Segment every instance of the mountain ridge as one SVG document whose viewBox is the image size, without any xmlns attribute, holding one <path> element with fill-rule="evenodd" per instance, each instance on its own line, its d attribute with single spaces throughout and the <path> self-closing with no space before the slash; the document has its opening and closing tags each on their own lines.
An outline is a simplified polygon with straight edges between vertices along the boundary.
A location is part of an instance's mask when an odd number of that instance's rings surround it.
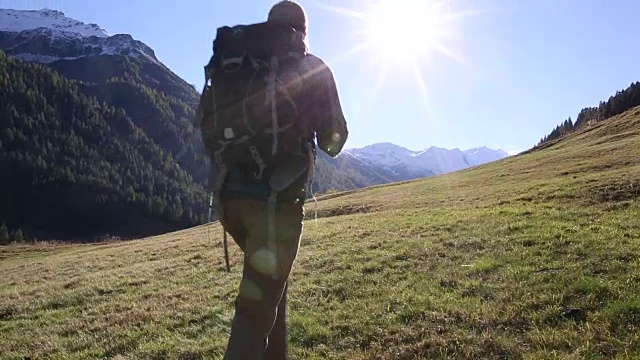
<svg viewBox="0 0 640 360">
<path fill-rule="evenodd" d="M 59 60 L 70 60 L 95 55 L 121 55 L 135 57 L 144 57 L 165 67 L 157 58 L 153 49 L 142 42 L 134 39 L 130 34 L 118 34 L 110 35 L 103 29 L 96 24 L 89 24 L 67 17 L 60 11 L 47 9 L 41 10 L 22 10 L 0 9 L 0 47 L 9 55 L 17 57 L 23 60 L 44 63 L 49 63 Z"/>
<path fill-rule="evenodd" d="M 20 10 L 0 8 L 0 31 L 15 32 L 19 32 L 41 28 L 47 28 L 67 33 L 71 33 L 86 37 L 96 36 L 97 37 L 109 37 L 109 34 L 97 24 L 87 24 L 81 21 L 67 17 L 62 11 L 45 8 L 38 10 Z"/>
<path fill-rule="evenodd" d="M 399 176 L 400 181 L 452 172 L 498 160 L 508 157 L 508 153 L 500 149 L 494 150 L 484 146 L 462 150 L 458 148 L 448 149 L 434 146 L 430 146 L 420 151 L 414 151 L 390 142 L 383 142 L 368 145 L 360 148 L 345 149 L 344 153 L 366 163 L 381 167 Z"/>
<path fill-rule="evenodd" d="M 0 110 L 8 113 L 0 121 L 5 129 L 0 144 L 0 173 L 12 173 L 12 179 L 0 179 L 4 186 L 0 193 L 0 221 L 12 229 L 21 229 L 27 238 L 70 240 L 82 238 L 89 240 L 112 236 L 127 238 L 140 234 L 155 234 L 200 224 L 206 221 L 208 163 L 197 131 L 192 120 L 199 96 L 197 91 L 157 59 L 152 49 L 129 34 L 110 35 L 99 27 L 66 18 L 62 12 L 46 10 L 42 11 L 0 10 L 0 59 L 7 65 L 0 73 L 10 92 L 0 98 Z M 51 193 L 39 184 L 43 181 L 59 189 Z M 74 214 L 79 223 L 74 227 L 65 216 Z M 63 104 L 57 103 L 61 93 L 68 100 Z M 15 21 L 5 21 L 9 14 Z M 1 59 L 4 52 L 9 59 Z"/>
</svg>

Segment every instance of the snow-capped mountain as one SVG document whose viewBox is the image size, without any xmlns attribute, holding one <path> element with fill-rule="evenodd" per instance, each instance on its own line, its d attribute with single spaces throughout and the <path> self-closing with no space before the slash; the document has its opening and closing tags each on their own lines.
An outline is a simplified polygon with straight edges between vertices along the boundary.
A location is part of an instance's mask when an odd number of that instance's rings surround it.
<svg viewBox="0 0 640 360">
<path fill-rule="evenodd" d="M 509 154 L 502 150 L 495 150 L 485 147 L 480 147 L 471 149 L 465 151 L 465 155 L 469 164 L 472 166 L 475 166 L 490 162 L 496 161 L 509 156 Z"/>
<path fill-rule="evenodd" d="M 150 47 L 126 34 L 109 35 L 106 31 L 96 24 L 86 24 L 80 21 L 66 17 L 64 13 L 59 11 L 46 9 L 40 10 L 22 10 L 0 9 L 0 47 L 8 54 L 24 60 L 48 63 L 60 60 L 66 60 L 95 55 L 123 55 L 135 57 L 144 57 L 153 62 L 160 64 L 153 51 Z"/>
<path fill-rule="evenodd" d="M 41 10 L 22 10 L 0 9 L 0 31 L 13 32 L 21 32 L 27 30 L 32 30 L 40 28 L 44 28 L 77 34 L 86 37 L 94 36 L 101 37 L 108 37 L 109 35 L 106 31 L 96 24 L 86 24 L 80 21 L 68 18 L 62 12 L 45 8 Z"/>
<path fill-rule="evenodd" d="M 108 103 L 112 108 L 122 110 L 131 121 L 164 152 L 172 155 L 175 161 L 200 184 L 206 182 L 210 170 L 202 166 L 203 151 L 200 134 L 189 120 L 193 118 L 193 110 L 197 108 L 199 92 L 157 59 L 153 49 L 128 34 L 110 34 L 99 25 L 86 23 L 66 16 L 60 11 L 46 9 L 33 11 L 0 9 L 0 50 L 11 57 L 28 62 L 37 62 L 55 71 L 59 76 L 77 83 L 77 93 L 95 99 L 97 103 Z M 152 99 L 155 93 L 167 102 L 160 110 L 158 101 Z"/>
<path fill-rule="evenodd" d="M 501 150 L 494 150 L 484 147 L 465 150 L 430 147 L 422 151 L 412 151 L 391 143 L 378 143 L 361 148 L 345 150 L 345 153 L 361 161 L 388 171 L 396 176 L 400 176 L 404 180 L 452 172 L 494 161 L 507 157 L 507 153 Z"/>
</svg>

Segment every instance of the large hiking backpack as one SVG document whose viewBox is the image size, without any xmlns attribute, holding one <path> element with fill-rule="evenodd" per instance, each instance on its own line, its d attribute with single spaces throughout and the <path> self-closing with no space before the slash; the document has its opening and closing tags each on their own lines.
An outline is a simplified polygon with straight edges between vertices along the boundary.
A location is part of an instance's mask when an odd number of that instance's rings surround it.
<svg viewBox="0 0 640 360">
<path fill-rule="evenodd" d="M 218 167 L 227 167 L 232 164 L 243 169 L 257 179 L 261 179 L 282 156 L 299 149 L 301 137 L 305 130 L 304 117 L 300 116 L 297 105 L 299 95 L 302 90 L 302 78 L 300 70 L 300 61 L 306 54 L 306 48 L 302 34 L 283 24 L 265 22 L 256 24 L 218 27 L 210 61 L 205 67 L 205 86 L 200 100 L 199 113 L 204 144 Z"/>
</svg>

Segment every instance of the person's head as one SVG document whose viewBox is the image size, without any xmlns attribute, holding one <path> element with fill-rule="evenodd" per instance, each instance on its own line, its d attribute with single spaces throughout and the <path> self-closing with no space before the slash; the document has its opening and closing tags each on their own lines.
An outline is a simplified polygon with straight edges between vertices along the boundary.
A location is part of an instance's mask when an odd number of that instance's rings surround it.
<svg viewBox="0 0 640 360">
<path fill-rule="evenodd" d="M 267 21 L 283 23 L 292 27 L 305 35 L 305 42 L 308 37 L 308 25 L 306 13 L 303 7 L 293 0 L 282 0 L 272 6 L 269 12 Z"/>
</svg>

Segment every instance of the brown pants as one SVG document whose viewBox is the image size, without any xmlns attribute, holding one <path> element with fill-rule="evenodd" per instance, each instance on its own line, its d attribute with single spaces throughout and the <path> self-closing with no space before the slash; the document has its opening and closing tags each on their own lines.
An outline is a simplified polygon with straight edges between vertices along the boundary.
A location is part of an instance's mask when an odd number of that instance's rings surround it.
<svg viewBox="0 0 640 360">
<path fill-rule="evenodd" d="M 282 360 L 288 358 L 287 309 L 287 286 L 288 278 L 297 255 L 303 227 L 304 205 L 291 202 L 278 202 L 275 214 L 275 248 L 267 246 L 267 201 L 245 197 L 223 197 L 220 202 L 224 210 L 223 226 L 242 250 L 244 254 L 243 275 L 236 300 L 236 307 L 224 360 Z"/>
</svg>

